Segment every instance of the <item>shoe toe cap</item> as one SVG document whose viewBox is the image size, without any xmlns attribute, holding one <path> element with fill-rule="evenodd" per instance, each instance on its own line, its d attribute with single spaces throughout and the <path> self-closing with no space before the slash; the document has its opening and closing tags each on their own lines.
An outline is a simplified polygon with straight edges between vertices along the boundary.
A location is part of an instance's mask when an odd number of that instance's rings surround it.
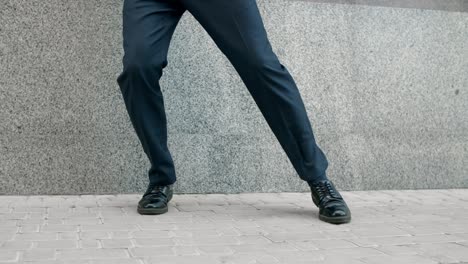
<svg viewBox="0 0 468 264">
<path fill-rule="evenodd" d="M 344 210 L 338 209 L 336 210 L 331 212 L 331 216 L 334 217 L 346 216 L 347 214 Z"/>
<path fill-rule="evenodd" d="M 345 204 L 341 203 L 342 204 L 336 204 L 328 206 L 324 208 L 324 214 L 325 214 L 332 217 L 341 217 L 346 216 L 350 214 L 349 210 Z"/>
<path fill-rule="evenodd" d="M 165 203 L 164 199 L 158 198 L 148 198 L 140 200 L 139 205 L 142 208 L 160 208 L 166 206 L 166 201 Z"/>
<path fill-rule="evenodd" d="M 159 203 L 148 203 L 141 206 L 141 207 L 149 209 L 152 208 L 159 208 L 164 207 L 164 204 L 161 202 L 157 202 Z"/>
</svg>

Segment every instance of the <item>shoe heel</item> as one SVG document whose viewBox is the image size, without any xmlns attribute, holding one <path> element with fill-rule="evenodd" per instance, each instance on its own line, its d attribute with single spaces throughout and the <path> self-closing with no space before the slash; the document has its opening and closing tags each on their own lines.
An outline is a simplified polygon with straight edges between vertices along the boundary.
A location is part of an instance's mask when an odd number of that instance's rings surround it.
<svg viewBox="0 0 468 264">
<path fill-rule="evenodd" d="M 317 207 L 319 207 L 319 203 L 318 202 L 314 196 L 314 195 L 311 194 L 312 199 L 314 203 Z"/>
</svg>

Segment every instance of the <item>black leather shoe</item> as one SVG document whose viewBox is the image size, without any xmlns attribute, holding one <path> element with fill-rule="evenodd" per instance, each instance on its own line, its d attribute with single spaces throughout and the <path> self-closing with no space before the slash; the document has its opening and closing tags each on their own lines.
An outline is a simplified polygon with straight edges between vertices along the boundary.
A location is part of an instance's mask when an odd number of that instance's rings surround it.
<svg viewBox="0 0 468 264">
<path fill-rule="evenodd" d="M 138 203 L 137 211 L 141 214 L 162 214 L 168 212 L 168 202 L 172 199 L 173 193 L 173 185 L 160 186 L 158 185 L 152 185 L 150 184 L 141 199 Z"/>
<path fill-rule="evenodd" d="M 323 221 L 335 224 L 340 224 L 350 222 L 351 218 L 351 213 L 346 203 L 343 198 L 330 180 L 326 179 L 327 180 L 321 180 L 313 184 L 309 181 L 308 183 L 311 189 L 311 193 L 312 199 L 314 203 L 319 209 L 319 219 Z"/>
</svg>

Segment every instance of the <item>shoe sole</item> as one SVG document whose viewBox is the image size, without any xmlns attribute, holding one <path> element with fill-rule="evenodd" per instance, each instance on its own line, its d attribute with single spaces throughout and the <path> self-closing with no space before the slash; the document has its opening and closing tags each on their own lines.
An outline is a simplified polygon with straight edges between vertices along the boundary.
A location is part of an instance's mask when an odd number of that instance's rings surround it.
<svg viewBox="0 0 468 264">
<path fill-rule="evenodd" d="M 340 224 L 347 223 L 351 221 L 351 217 L 350 215 L 346 216 L 338 217 L 328 217 L 323 215 L 319 215 L 319 219 L 326 222 L 334 224 Z"/>
<path fill-rule="evenodd" d="M 168 207 L 160 208 L 142 208 L 138 206 L 137 209 L 138 213 L 148 215 L 162 214 L 168 212 Z"/>
</svg>

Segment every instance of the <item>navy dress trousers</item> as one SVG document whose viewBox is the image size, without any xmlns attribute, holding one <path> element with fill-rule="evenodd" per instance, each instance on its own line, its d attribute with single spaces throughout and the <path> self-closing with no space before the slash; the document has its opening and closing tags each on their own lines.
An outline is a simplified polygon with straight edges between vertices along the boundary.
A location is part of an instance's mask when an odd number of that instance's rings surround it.
<svg viewBox="0 0 468 264">
<path fill-rule="evenodd" d="M 168 185 L 177 181 L 173 160 L 167 145 L 167 127 L 164 103 L 159 81 L 167 64 L 167 54 L 171 38 L 178 22 L 185 11 L 190 12 L 206 31 L 236 70 L 300 178 L 305 181 L 312 181 L 325 178 L 328 165 L 326 156 L 316 143 L 310 122 L 300 94 L 294 80 L 285 66 L 281 64 L 277 56 L 272 49 L 257 5 L 256 0 L 124 0 L 122 13 L 123 17 L 123 42 L 124 54 L 122 59 L 123 69 L 117 79 L 133 127 L 151 164 L 148 174 L 150 184 Z"/>
</svg>

